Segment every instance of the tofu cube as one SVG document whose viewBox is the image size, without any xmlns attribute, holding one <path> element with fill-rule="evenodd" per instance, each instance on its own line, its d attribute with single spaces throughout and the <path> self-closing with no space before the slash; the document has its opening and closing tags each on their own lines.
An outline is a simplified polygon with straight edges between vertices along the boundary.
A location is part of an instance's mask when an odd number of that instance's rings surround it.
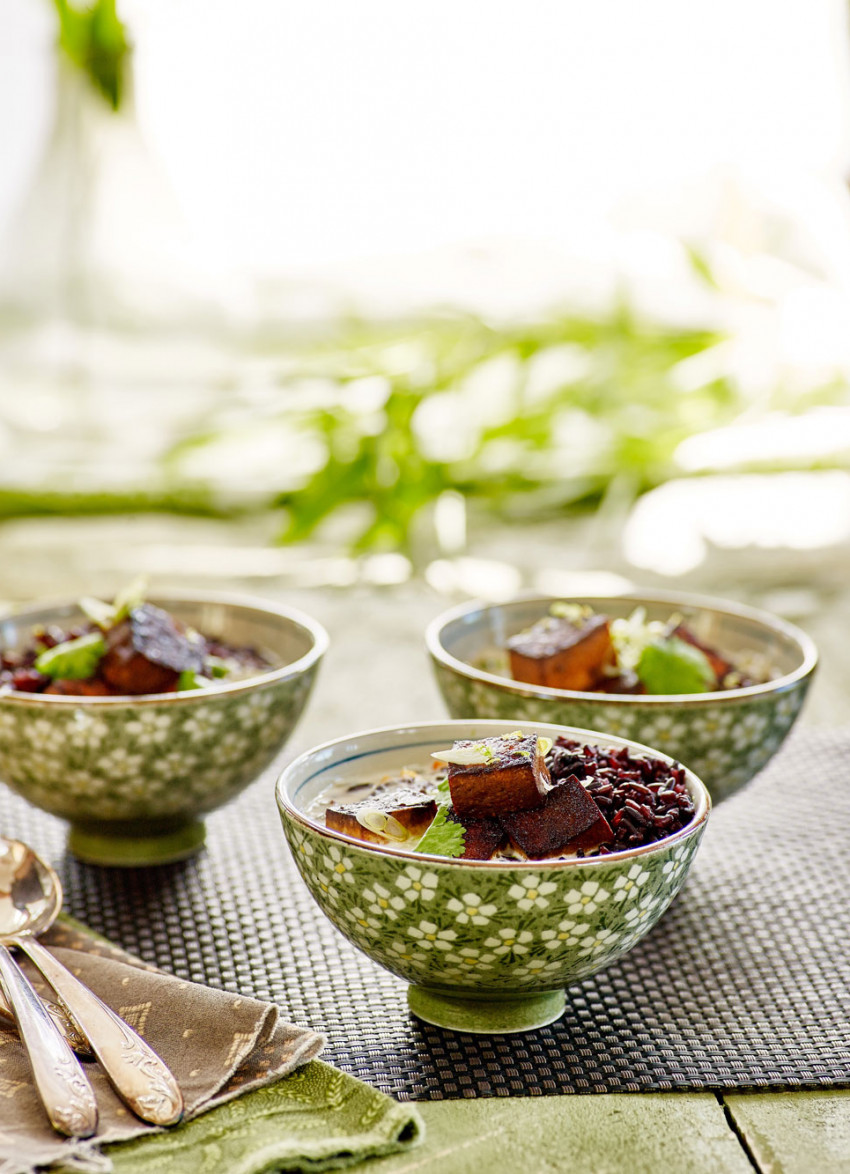
<svg viewBox="0 0 850 1174">
<path fill-rule="evenodd" d="M 507 837 L 498 819 L 488 817 L 484 818 L 466 817 L 462 821 L 453 808 L 447 808 L 447 818 L 453 822 L 462 823 L 465 829 L 465 848 L 461 859 L 488 860 L 504 845 Z"/>
<path fill-rule="evenodd" d="M 600 827 L 599 832 L 604 833 L 598 843 L 612 837 L 611 830 L 594 801 L 574 774 L 549 789 L 544 807 L 533 811 L 518 812 L 500 817 L 500 822 L 512 846 L 531 858 L 537 859 L 557 854 L 566 850 L 569 843 L 602 821 L 604 828 Z"/>
<path fill-rule="evenodd" d="M 697 639 L 693 632 L 684 624 L 680 623 L 673 631 L 672 635 L 696 648 L 705 655 L 720 684 L 727 674 L 733 670 L 733 664 L 720 655 L 718 651 L 706 645 Z"/>
<path fill-rule="evenodd" d="M 614 840 L 613 830 L 605 817 L 600 813 L 598 820 L 587 829 L 569 841 L 563 850 L 570 853 L 575 852 L 580 849 L 584 854 L 591 852 L 602 844 Z"/>
<path fill-rule="evenodd" d="M 132 610 L 129 616 L 106 633 L 107 650 L 100 664 L 100 673 L 112 688 L 124 694 L 137 695 L 173 691 L 182 672 L 188 670 L 199 672 L 203 669 L 206 645 L 202 637 L 188 631 L 165 611 L 150 604 L 142 604 Z"/>
<path fill-rule="evenodd" d="M 356 803 L 327 808 L 325 818 L 326 826 L 360 841 L 385 845 L 404 842 L 405 838 L 417 838 L 423 834 L 435 817 L 437 808 L 435 800 L 423 798 L 421 791 L 398 789 L 392 793 L 377 798 L 373 796 Z"/>
<path fill-rule="evenodd" d="M 607 669 L 615 664 L 616 656 L 611 638 L 608 617 L 592 615 L 577 622 L 562 617 L 546 616 L 527 631 L 510 638 L 507 643 L 512 675 L 516 680 L 547 687 L 589 692 L 605 680 Z"/>
<path fill-rule="evenodd" d="M 468 765 L 449 763 L 448 779 L 452 805 L 463 821 L 468 816 L 479 818 L 496 817 L 505 813 L 542 807 L 546 798 L 546 788 L 550 779 L 537 736 L 517 734 L 485 739 L 479 742 L 466 741 L 456 742 L 453 749 L 479 750 L 484 761 Z"/>
</svg>

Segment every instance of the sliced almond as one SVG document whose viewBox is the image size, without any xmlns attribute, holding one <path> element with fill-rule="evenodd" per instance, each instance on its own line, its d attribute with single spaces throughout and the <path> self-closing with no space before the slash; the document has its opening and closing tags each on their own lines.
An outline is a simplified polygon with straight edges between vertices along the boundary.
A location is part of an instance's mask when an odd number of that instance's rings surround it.
<svg viewBox="0 0 850 1174">
<path fill-rule="evenodd" d="M 112 626 L 115 621 L 115 610 L 113 606 L 99 599 L 86 596 L 79 600 L 79 607 L 87 617 L 98 626 L 105 630 Z"/>
<path fill-rule="evenodd" d="M 403 841 L 409 838 L 409 834 L 406 828 L 392 815 L 387 815 L 386 822 L 382 834 L 393 840 Z"/>
<path fill-rule="evenodd" d="M 463 766 L 472 765 L 487 765 L 492 761 L 494 756 L 492 752 L 474 747 L 466 748 L 452 748 L 430 754 L 431 757 L 440 762 Z"/>
<path fill-rule="evenodd" d="M 377 834 L 386 834 L 386 829 L 388 821 L 388 817 L 385 813 L 375 810 L 370 810 L 366 811 L 358 811 L 355 817 L 358 823 L 364 828 Z M 393 823 L 398 823 L 394 819 Z"/>
</svg>

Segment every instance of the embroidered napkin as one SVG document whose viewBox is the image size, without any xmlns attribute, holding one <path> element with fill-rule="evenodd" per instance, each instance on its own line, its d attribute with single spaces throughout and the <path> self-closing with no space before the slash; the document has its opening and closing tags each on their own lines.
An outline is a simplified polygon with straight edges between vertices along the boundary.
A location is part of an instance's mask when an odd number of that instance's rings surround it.
<svg viewBox="0 0 850 1174">
<path fill-rule="evenodd" d="M 147 965 L 69 919 L 62 919 L 41 940 L 54 954 L 142 1035 L 169 1065 L 183 1091 L 186 1107 L 184 1123 L 165 1132 L 142 1122 L 119 1100 L 97 1064 L 83 1063 L 99 1102 L 99 1130 L 94 1138 L 83 1141 L 63 1138 L 50 1128 L 34 1088 L 26 1055 L 14 1028 L 0 1024 L 0 1174 L 25 1174 L 48 1164 L 75 1171 L 103 1174 L 114 1167 L 132 1169 L 255 1174 L 276 1169 L 276 1149 L 290 1162 L 286 1169 L 318 1169 L 341 1154 L 363 1157 L 404 1147 L 418 1139 L 422 1127 L 416 1112 L 315 1060 L 325 1041 L 323 1035 L 280 1021 L 277 1006 L 181 980 Z M 199 1153 L 210 1155 L 210 1143 L 218 1154 L 224 1145 L 233 1160 L 201 1166 Z M 50 991 L 26 962 L 24 966 L 39 992 L 50 997 Z M 101 1147 L 136 1138 L 131 1147 Z"/>
</svg>

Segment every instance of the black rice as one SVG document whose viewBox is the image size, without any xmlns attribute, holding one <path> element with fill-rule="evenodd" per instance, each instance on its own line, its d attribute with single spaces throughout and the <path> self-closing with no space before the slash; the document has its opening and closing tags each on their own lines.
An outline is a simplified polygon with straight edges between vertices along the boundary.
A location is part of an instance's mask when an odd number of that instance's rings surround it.
<svg viewBox="0 0 850 1174">
<path fill-rule="evenodd" d="M 546 759 L 553 784 L 574 775 L 581 781 L 612 828 L 613 838 L 588 855 L 603 854 L 656 842 L 671 835 L 691 822 L 696 810 L 687 790 L 684 769 L 677 762 L 672 765 L 660 759 L 634 756 L 626 747 L 616 752 L 558 737 Z"/>
</svg>

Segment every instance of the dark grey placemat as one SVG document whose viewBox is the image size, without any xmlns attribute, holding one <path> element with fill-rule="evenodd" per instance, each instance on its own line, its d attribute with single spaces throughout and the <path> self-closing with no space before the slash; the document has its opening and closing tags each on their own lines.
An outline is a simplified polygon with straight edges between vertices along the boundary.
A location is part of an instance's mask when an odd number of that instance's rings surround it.
<svg viewBox="0 0 850 1174">
<path fill-rule="evenodd" d="M 209 819 L 209 851 L 185 864 L 133 872 L 89 867 L 63 857 L 64 826 L 0 788 L 0 817 L 7 832 L 29 841 L 57 864 L 66 886 L 66 909 L 125 947 L 180 976 L 277 1001 L 291 1019 L 329 1033 L 328 1060 L 401 1099 L 681 1089 L 780 1088 L 850 1084 L 850 734 L 801 730 L 750 788 L 716 809 L 684 892 L 653 932 L 620 963 L 569 990 L 567 1015 L 549 1028 L 519 1036 L 477 1037 L 427 1027 L 408 1016 L 404 984 L 371 963 L 332 928 L 307 893 L 290 859 L 274 806 L 272 777 L 261 780 L 234 804 Z"/>
</svg>

